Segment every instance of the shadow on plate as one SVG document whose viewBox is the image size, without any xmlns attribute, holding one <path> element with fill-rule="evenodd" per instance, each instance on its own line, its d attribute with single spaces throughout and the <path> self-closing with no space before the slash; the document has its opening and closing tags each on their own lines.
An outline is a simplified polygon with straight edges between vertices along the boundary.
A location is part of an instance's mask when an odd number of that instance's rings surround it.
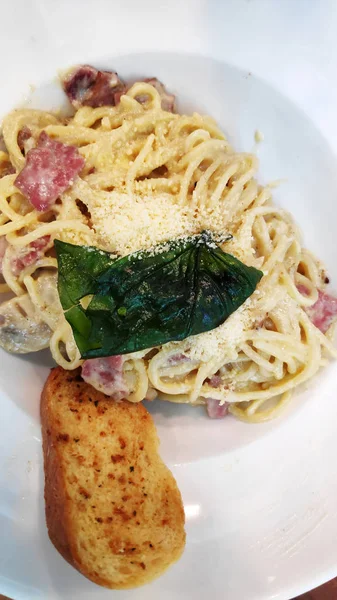
<svg viewBox="0 0 337 600">
<path fill-rule="evenodd" d="M 177 414 L 181 418 L 190 416 L 192 412 L 194 418 L 203 418 L 207 417 L 206 410 L 204 406 L 197 406 L 191 407 L 191 405 L 171 402 L 165 401 L 157 400 L 151 401 L 144 401 L 144 406 L 153 417 L 155 419 L 160 416 L 166 419 L 170 419 L 177 418 Z"/>
</svg>

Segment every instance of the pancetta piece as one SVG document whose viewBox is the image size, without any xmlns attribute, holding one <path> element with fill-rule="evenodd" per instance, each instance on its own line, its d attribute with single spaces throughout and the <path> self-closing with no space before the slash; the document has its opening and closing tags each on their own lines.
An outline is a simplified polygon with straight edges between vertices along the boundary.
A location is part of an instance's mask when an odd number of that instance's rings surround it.
<svg viewBox="0 0 337 600">
<path fill-rule="evenodd" d="M 37 147 L 28 151 L 25 166 L 19 174 L 15 181 L 15 185 L 20 191 L 38 211 L 46 211 L 52 206 L 60 195 L 72 185 L 75 178 L 84 166 L 84 160 L 79 153 L 76 147 L 64 144 L 49 137 L 46 132 L 42 131 L 39 138 Z"/>
<path fill-rule="evenodd" d="M 206 398 L 206 405 L 208 416 L 213 419 L 217 419 L 222 418 L 228 415 L 228 413 L 229 403 L 227 402 L 223 403 L 225 404 L 220 405 L 220 401 L 215 399 L 210 398 Z"/>
<path fill-rule="evenodd" d="M 63 88 L 73 106 L 77 109 L 83 106 L 89 106 L 94 108 L 106 105 L 113 106 L 118 103 L 122 94 L 126 91 L 126 86 L 119 78 L 116 72 L 100 71 L 88 65 L 76 66 L 63 80 Z"/>
<path fill-rule="evenodd" d="M 17 142 L 20 149 L 22 152 L 25 148 L 25 142 L 28 140 L 32 137 L 32 133 L 30 129 L 26 126 L 25 126 L 18 132 Z"/>
<path fill-rule="evenodd" d="M 0 239 L 0 276 L 2 273 L 2 263 L 7 247 L 8 243 L 7 245 L 6 237 L 5 236 L 1 236 Z"/>
<path fill-rule="evenodd" d="M 46 235 L 32 242 L 27 246 L 20 249 L 18 253 L 13 255 L 11 259 L 11 269 L 14 275 L 18 276 L 24 269 L 36 263 L 39 259 L 43 257 L 46 249 L 50 241 L 50 236 Z"/>
<path fill-rule="evenodd" d="M 119 355 L 110 357 L 90 359 L 84 361 L 82 368 L 82 378 L 96 389 L 117 400 L 128 397 L 129 391 L 123 376 L 123 357 Z"/>
<path fill-rule="evenodd" d="M 337 316 L 337 298 L 319 289 L 318 294 L 318 299 L 315 304 L 305 309 L 310 319 L 314 325 L 324 333 L 326 332 Z"/>
<path fill-rule="evenodd" d="M 169 112 L 174 112 L 175 96 L 167 91 L 164 85 L 156 78 L 149 78 L 144 80 L 147 83 L 153 86 L 158 92 L 161 97 L 161 105 L 163 110 Z"/>
</svg>

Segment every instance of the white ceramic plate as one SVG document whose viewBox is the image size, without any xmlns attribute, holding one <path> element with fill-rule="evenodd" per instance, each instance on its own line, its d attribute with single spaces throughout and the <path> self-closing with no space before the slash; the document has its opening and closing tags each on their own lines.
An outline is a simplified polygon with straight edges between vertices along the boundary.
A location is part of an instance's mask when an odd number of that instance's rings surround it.
<svg viewBox="0 0 337 600">
<path fill-rule="evenodd" d="M 151 406 L 162 443 L 162 455 L 173 471 L 183 495 L 187 520 L 187 547 L 182 559 L 160 579 L 146 588 L 125 592 L 111 592 L 93 585 L 68 566 L 49 543 L 44 522 L 43 479 L 39 417 L 39 396 L 50 362 L 47 354 L 15 358 L 0 352 L 0 592 L 16 599 L 70 600 L 79 594 L 82 600 L 103 600 L 107 597 L 136 600 L 175 600 L 179 598 L 242 600 L 286 600 L 337 575 L 337 508 L 336 421 L 337 367 L 334 363 L 315 379 L 308 389 L 302 389 L 283 418 L 266 425 L 246 425 L 230 418 L 218 423 L 208 420 L 202 410 L 163 404 Z M 288 1 L 239 0 L 232 2 L 209 0 L 132 1 L 84 0 L 13 0 L 2 8 L 0 115 L 23 102 L 36 107 L 57 108 L 64 99 L 55 79 L 56 70 L 80 61 L 119 70 L 121 76 L 158 75 L 178 97 L 180 110 L 206 112 L 216 117 L 237 150 L 252 150 L 256 128 L 264 132 L 265 140 L 258 148 L 261 182 L 284 178 L 284 184 L 275 191 L 275 200 L 294 214 L 304 233 L 305 243 L 325 261 L 334 284 L 337 280 L 337 252 L 335 241 L 337 174 L 337 122 L 334 111 L 337 104 L 336 68 L 337 64 L 337 12 L 334 0 Z"/>
</svg>

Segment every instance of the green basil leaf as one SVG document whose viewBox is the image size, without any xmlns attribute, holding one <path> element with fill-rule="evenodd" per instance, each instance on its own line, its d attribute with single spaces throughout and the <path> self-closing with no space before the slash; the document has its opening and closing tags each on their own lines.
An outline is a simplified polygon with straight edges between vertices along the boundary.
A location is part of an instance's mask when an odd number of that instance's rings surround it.
<svg viewBox="0 0 337 600">
<path fill-rule="evenodd" d="M 60 299 L 66 317 L 72 328 L 77 345 L 83 358 L 101 357 L 129 353 L 175 341 L 216 328 L 228 318 L 254 291 L 263 274 L 257 269 L 245 265 L 233 256 L 226 253 L 210 239 L 210 234 L 204 232 L 191 238 L 175 240 L 149 251 L 140 251 L 122 258 L 113 258 L 107 253 L 92 247 L 76 246 L 55 240 L 59 271 L 58 286 Z"/>
<path fill-rule="evenodd" d="M 55 240 L 54 244 L 56 249 L 58 264 L 58 280 L 59 290 L 62 290 L 60 297 L 63 309 L 66 310 L 77 304 L 82 298 L 96 292 L 96 281 L 98 277 L 114 263 L 116 259 L 112 258 L 110 254 L 99 250 L 95 247 L 74 245 Z"/>
</svg>

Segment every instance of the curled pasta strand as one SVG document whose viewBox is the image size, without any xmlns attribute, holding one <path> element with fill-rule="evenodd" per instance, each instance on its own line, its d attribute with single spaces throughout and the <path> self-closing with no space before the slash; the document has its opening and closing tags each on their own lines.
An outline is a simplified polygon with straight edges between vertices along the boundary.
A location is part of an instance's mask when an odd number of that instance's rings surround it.
<svg viewBox="0 0 337 600">
<path fill-rule="evenodd" d="M 0 177 L 0 238 L 6 236 L 0 293 L 12 291 L 22 303 L 25 299 L 51 331 L 50 347 L 54 360 L 65 369 L 74 369 L 83 364 L 71 330 L 64 316 L 57 293 L 56 284 L 57 261 L 50 250 L 55 237 L 71 243 L 95 246 L 121 254 L 118 235 L 119 210 L 141 205 L 144 214 L 156 214 L 163 227 L 169 227 L 172 211 L 176 211 L 184 236 L 208 229 L 232 234 L 232 239 L 220 245 L 247 265 L 262 269 L 264 276 L 252 296 L 216 330 L 123 357 L 123 374 L 130 390 L 129 401 L 138 402 L 155 389 L 160 399 L 195 405 L 205 404 L 209 397 L 229 404 L 231 414 L 248 422 L 260 422 L 277 416 L 290 402 L 294 388 L 312 377 L 330 356 L 337 358 L 337 351 L 332 343 L 333 325 L 324 335 L 310 321 L 304 309 L 315 304 L 324 279 L 324 268 L 312 254 L 302 247 L 300 232 L 289 214 L 272 203 L 271 186 L 261 187 L 255 179 L 258 163 L 255 155 L 235 152 L 212 118 L 195 113 L 187 116 L 170 113 L 161 109 L 161 97 L 155 87 L 145 82 L 137 82 L 121 97 L 118 106 L 82 107 L 68 120 L 41 111 L 21 110 L 12 112 L 4 121 L 3 133 L 8 152 L 0 151 L 0 164 L 11 162 L 17 172 L 23 168 L 26 159 L 18 143 L 19 132 L 26 126 L 33 133 L 27 148 L 35 145 L 42 129 L 53 138 L 77 146 L 86 164 L 80 175 L 47 214 L 37 212 L 15 187 L 16 174 Z M 35 241 L 44 236 L 50 236 L 47 254 L 30 259 L 17 274 L 13 273 L 13 257 L 30 251 Z M 146 234 L 152 223 L 151 218 L 139 225 Z M 154 226 L 151 230 L 151 243 L 157 243 L 157 232 Z M 127 242 L 133 250 L 134 231 L 130 231 Z M 159 208 L 163 204 L 167 212 L 160 213 Z M 130 213 L 130 223 L 138 224 Z"/>
</svg>

